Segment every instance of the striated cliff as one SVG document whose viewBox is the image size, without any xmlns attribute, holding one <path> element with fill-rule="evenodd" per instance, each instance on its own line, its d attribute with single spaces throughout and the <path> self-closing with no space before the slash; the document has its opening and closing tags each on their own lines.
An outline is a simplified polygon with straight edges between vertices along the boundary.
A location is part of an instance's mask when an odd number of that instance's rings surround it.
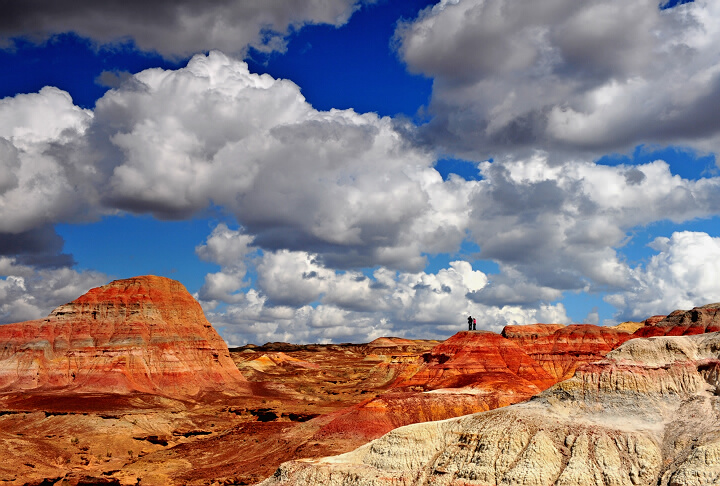
<svg viewBox="0 0 720 486">
<path fill-rule="evenodd" d="M 694 308 L 691 310 L 677 310 L 665 317 L 655 316 L 646 320 L 646 325 L 640 328 L 634 333 L 634 337 L 647 337 L 668 335 L 668 336 L 691 335 L 720 331 L 720 303 L 716 303 Z"/>
<path fill-rule="evenodd" d="M 514 342 L 545 369 L 557 381 L 561 381 L 571 377 L 579 365 L 590 363 L 601 359 L 609 352 L 633 337 L 631 333 L 621 329 L 585 324 L 575 324 L 567 326 L 555 324 L 537 324 L 535 325 L 516 325 L 506 326 L 502 332 L 502 336 Z"/>
<path fill-rule="evenodd" d="M 604 360 L 580 367 L 573 377 L 552 387 L 528 402 L 459 418 L 401 427 L 351 452 L 339 456 L 285 463 L 261 486 L 300 485 L 453 485 L 660 485 L 667 486 L 720 484 L 720 333 L 691 336 L 634 339 L 608 354 Z"/>
<path fill-rule="evenodd" d="M 45 319 L 0 326 L 0 392 L 85 393 L 89 392 L 123 394 L 137 392 L 166 395 L 177 398 L 190 397 L 202 392 L 215 391 L 237 392 L 246 389 L 246 382 L 231 359 L 227 346 L 205 318 L 200 306 L 178 281 L 154 276 L 142 276 L 114 282 L 92 290 L 72 302 L 58 307 Z"/>
</svg>

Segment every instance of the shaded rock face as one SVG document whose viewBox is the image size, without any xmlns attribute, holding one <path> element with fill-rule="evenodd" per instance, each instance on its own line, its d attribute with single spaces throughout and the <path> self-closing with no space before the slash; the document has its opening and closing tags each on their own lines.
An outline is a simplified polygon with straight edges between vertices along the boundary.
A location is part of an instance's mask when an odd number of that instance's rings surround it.
<svg viewBox="0 0 720 486">
<path fill-rule="evenodd" d="M 177 397 L 190 397 L 202 392 L 215 391 L 237 392 L 246 388 L 245 381 L 230 357 L 227 346 L 204 316 L 200 306 L 179 282 L 162 277 L 144 276 L 114 282 L 91 290 L 71 303 L 60 306 L 44 319 L 0 326 L 0 391 L 4 393 L 22 391 L 47 392 L 100 392 L 124 394 L 134 392 L 161 394 Z"/>
<path fill-rule="evenodd" d="M 626 342 L 601 361 L 580 367 L 574 377 L 556 385 L 527 402 L 491 411 L 448 420 L 401 427 L 351 452 L 339 456 L 285 463 L 261 486 L 300 485 L 445 485 L 449 486 L 490 485 L 660 485 L 667 486 L 720 484 L 720 332 L 701 335 L 636 339 Z"/>
<path fill-rule="evenodd" d="M 691 335 L 714 332 L 720 331 L 720 303 L 710 304 L 687 311 L 683 310 L 677 310 L 660 320 L 658 315 L 646 320 L 646 325 L 639 329 L 634 333 L 634 337 L 670 336 Z"/>
<path fill-rule="evenodd" d="M 557 324 L 535 324 L 537 325 L 507 326 L 502 330 L 502 336 L 514 342 L 530 356 L 535 360 L 554 378 L 555 382 L 571 378 L 578 366 L 602 359 L 606 354 L 634 336 L 630 333 L 621 329 L 585 324 L 576 324 L 565 326 Z"/>
</svg>

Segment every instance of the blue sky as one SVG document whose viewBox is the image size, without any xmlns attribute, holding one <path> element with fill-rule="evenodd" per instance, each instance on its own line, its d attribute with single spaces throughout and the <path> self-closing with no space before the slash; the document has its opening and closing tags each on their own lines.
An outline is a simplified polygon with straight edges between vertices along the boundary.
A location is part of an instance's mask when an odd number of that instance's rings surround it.
<svg viewBox="0 0 720 486">
<path fill-rule="evenodd" d="M 442 338 L 460 330 L 468 314 L 476 315 L 482 328 L 498 331 L 507 323 L 590 322 L 607 325 L 720 300 L 720 191 L 716 152 L 720 141 L 717 6 L 710 2 L 674 3 L 663 8 L 652 2 L 509 2 L 501 0 L 378 2 L 305 0 L 288 5 L 223 0 L 208 7 L 188 2 L 127 2 L 119 12 L 111 4 L 86 6 L 63 2 L 10 13 L 0 32 L 0 323 L 37 318 L 90 288 L 114 279 L 152 273 L 178 279 L 199 299 L 211 321 L 229 343 L 367 341 L 383 335 Z"/>
</svg>

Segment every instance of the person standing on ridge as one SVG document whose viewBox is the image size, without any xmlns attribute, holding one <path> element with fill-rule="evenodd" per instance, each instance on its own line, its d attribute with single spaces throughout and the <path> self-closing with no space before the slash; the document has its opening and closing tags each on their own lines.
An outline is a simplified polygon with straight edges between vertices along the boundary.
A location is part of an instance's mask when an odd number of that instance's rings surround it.
<svg viewBox="0 0 720 486">
<path fill-rule="evenodd" d="M 472 330 L 475 331 L 476 329 L 476 320 L 477 319 L 473 318 L 472 326 Z"/>
<path fill-rule="evenodd" d="M 469 316 L 467 320 L 468 322 L 468 329 L 469 331 L 473 329 L 473 324 L 474 318 L 473 320 L 472 316 Z"/>
</svg>

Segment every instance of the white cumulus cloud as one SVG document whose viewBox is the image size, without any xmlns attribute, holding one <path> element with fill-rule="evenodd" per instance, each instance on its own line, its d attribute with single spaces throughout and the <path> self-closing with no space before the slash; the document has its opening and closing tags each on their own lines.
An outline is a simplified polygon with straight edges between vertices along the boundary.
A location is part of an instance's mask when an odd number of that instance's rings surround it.
<svg viewBox="0 0 720 486">
<path fill-rule="evenodd" d="M 401 24 L 396 33 L 397 49 L 410 70 L 433 77 L 434 83 L 429 112 L 434 118 L 423 130 L 431 143 L 439 143 L 469 157 L 491 157 L 527 149 L 552 150 L 556 159 L 580 151 L 595 154 L 627 150 L 643 143 L 688 144 L 708 150 L 718 150 L 720 127 L 714 108 L 720 99 L 720 72 L 717 61 L 720 50 L 720 6 L 713 0 L 699 0 L 661 11 L 657 1 L 596 0 L 581 2 L 566 0 L 535 2 L 531 0 L 444 0 L 421 13 L 418 18 Z"/>
<path fill-rule="evenodd" d="M 673 233 L 670 237 L 658 237 L 649 245 L 657 252 L 645 266 L 632 269 L 636 283 L 632 289 L 626 292 L 609 295 L 606 300 L 620 310 L 619 318 L 627 318 L 642 319 L 654 314 L 666 314 L 678 309 L 688 309 L 710 303 L 720 302 L 720 238 L 701 232 L 682 231 Z"/>
</svg>

